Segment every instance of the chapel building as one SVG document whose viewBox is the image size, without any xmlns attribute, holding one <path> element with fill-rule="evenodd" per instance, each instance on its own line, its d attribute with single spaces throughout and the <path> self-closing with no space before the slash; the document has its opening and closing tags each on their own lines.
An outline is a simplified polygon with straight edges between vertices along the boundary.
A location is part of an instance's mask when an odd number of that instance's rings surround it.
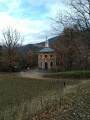
<svg viewBox="0 0 90 120">
<path fill-rule="evenodd" d="M 38 67 L 43 70 L 48 69 L 46 70 L 51 70 L 56 68 L 56 57 L 55 50 L 49 47 L 49 42 L 50 41 L 46 40 L 45 45 L 45 47 L 39 51 L 38 56 Z"/>
</svg>

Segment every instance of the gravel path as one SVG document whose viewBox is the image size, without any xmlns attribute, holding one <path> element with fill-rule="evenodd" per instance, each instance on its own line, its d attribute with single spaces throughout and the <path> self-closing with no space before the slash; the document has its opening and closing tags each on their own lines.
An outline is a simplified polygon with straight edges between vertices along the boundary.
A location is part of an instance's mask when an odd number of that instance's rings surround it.
<svg viewBox="0 0 90 120">
<path fill-rule="evenodd" d="M 25 77 L 37 79 L 46 79 L 48 78 L 44 78 L 43 75 L 20 75 L 18 76 Z"/>
</svg>

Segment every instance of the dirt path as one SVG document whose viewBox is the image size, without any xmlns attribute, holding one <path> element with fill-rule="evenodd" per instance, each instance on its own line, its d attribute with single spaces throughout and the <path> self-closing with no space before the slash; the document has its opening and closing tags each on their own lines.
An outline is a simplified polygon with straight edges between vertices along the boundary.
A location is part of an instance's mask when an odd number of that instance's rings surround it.
<svg viewBox="0 0 90 120">
<path fill-rule="evenodd" d="M 44 78 L 43 75 L 20 75 L 18 76 L 24 77 L 37 79 L 46 79 L 48 78 Z"/>
<path fill-rule="evenodd" d="M 44 78 L 43 75 L 18 75 L 21 77 L 25 77 L 29 78 L 38 79 L 51 80 L 61 80 L 59 79 L 53 78 L 55 79 L 51 78 Z"/>
<path fill-rule="evenodd" d="M 24 77 L 38 79 L 53 79 L 51 78 L 45 78 L 42 76 L 48 73 L 52 73 L 52 71 L 44 70 L 33 69 L 31 70 L 23 71 L 26 73 L 20 73 L 19 76 Z"/>
<path fill-rule="evenodd" d="M 47 78 L 43 77 L 43 74 L 33 74 L 29 75 L 21 74 L 18 76 L 23 77 L 24 77 L 36 79 L 43 79 L 48 80 L 46 79 L 51 80 L 60 80 L 60 77 L 59 79 L 53 78 Z"/>
</svg>

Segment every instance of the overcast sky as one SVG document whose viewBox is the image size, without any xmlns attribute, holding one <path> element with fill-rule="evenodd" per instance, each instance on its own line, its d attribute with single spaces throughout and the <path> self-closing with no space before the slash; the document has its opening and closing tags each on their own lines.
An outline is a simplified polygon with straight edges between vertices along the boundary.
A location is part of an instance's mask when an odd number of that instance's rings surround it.
<svg viewBox="0 0 90 120">
<path fill-rule="evenodd" d="M 24 38 L 23 44 L 36 43 L 44 41 L 46 39 L 46 35 L 49 39 L 50 38 L 54 36 L 53 33 L 52 35 L 53 31 L 51 27 L 51 23 L 52 23 L 49 17 L 55 16 L 57 12 L 58 8 L 62 10 L 65 10 L 66 8 L 64 4 L 61 0 L 0 0 L 0 32 L 5 28 L 7 28 L 9 26 L 14 27 L 12 28 L 18 29 L 21 34 L 23 34 Z"/>
</svg>

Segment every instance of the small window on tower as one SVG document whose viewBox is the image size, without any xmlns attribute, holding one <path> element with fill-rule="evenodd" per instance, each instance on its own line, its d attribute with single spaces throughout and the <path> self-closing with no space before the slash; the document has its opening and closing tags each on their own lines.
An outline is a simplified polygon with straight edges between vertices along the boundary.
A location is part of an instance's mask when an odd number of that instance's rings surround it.
<svg viewBox="0 0 90 120">
<path fill-rule="evenodd" d="M 42 55 L 39 56 L 42 57 Z"/>
<path fill-rule="evenodd" d="M 52 57 L 52 55 L 49 56 Z"/>
<path fill-rule="evenodd" d="M 47 55 L 45 55 L 45 58 L 47 58 Z"/>
<path fill-rule="evenodd" d="M 53 62 L 51 62 L 51 68 L 53 66 Z"/>
</svg>

